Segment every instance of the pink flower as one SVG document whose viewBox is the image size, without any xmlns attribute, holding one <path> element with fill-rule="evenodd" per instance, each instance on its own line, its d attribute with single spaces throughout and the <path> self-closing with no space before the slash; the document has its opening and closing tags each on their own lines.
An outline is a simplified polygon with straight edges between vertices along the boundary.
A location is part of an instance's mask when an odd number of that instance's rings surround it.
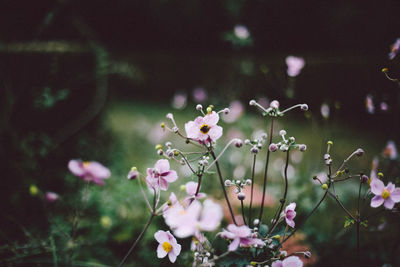
<svg viewBox="0 0 400 267">
<path fill-rule="evenodd" d="M 223 215 L 221 206 L 208 199 L 204 201 L 203 207 L 199 200 L 194 200 L 189 206 L 185 208 L 179 204 L 174 205 L 169 211 L 166 216 L 165 219 L 166 224 L 174 230 L 174 234 L 179 238 L 183 238 L 195 235 L 199 231 L 214 231 L 220 224 Z"/>
<path fill-rule="evenodd" d="M 170 170 L 170 165 L 167 159 L 161 159 L 156 162 L 154 168 L 149 168 L 147 169 L 147 173 L 146 182 L 149 188 L 153 188 L 155 189 L 159 188 L 162 190 L 166 191 L 168 188 L 168 183 L 175 182 L 178 178 L 176 171 L 172 170 Z"/>
<path fill-rule="evenodd" d="M 291 256 L 286 258 L 282 261 L 279 260 L 272 263 L 271 267 L 301 267 L 303 266 L 303 262 L 301 261 L 299 257 L 295 256 Z"/>
<path fill-rule="evenodd" d="M 229 225 L 228 225 L 227 229 L 220 233 L 222 238 L 231 239 L 232 241 L 228 247 L 229 252 L 230 251 L 235 251 L 239 246 L 239 245 L 243 247 L 250 247 L 254 245 L 264 246 L 266 244 L 260 239 L 252 237 L 252 234 L 250 228 L 245 225 L 239 226 L 233 225 L 235 224 L 231 224 Z"/>
<path fill-rule="evenodd" d="M 176 239 L 175 238 L 169 231 L 164 232 L 166 231 L 158 230 L 154 235 L 155 238 L 159 243 L 157 250 L 157 257 L 159 258 L 163 258 L 168 254 L 169 259 L 173 264 L 176 260 L 178 255 L 180 254 L 181 250 L 181 245 L 177 243 Z"/>
<path fill-rule="evenodd" d="M 208 143 L 212 141 L 216 141 L 218 139 L 222 136 L 223 131 L 222 127 L 218 126 L 217 124 L 219 120 L 219 116 L 214 110 L 203 117 L 199 116 L 194 121 L 190 121 L 185 124 L 185 128 L 187 137 L 192 139 L 197 140 L 201 143 Z"/>
<path fill-rule="evenodd" d="M 238 100 L 236 100 L 230 103 L 230 105 L 229 110 L 231 111 L 227 114 L 225 114 L 223 113 L 222 117 L 223 121 L 227 122 L 228 123 L 232 123 L 236 121 L 243 113 L 244 108 L 242 103 Z"/>
<path fill-rule="evenodd" d="M 321 114 L 324 119 L 328 119 L 330 114 L 330 108 L 328 104 L 324 103 L 321 106 L 320 110 Z"/>
<path fill-rule="evenodd" d="M 201 193 L 199 192 L 196 197 L 195 194 L 197 189 L 198 183 L 191 181 L 187 183 L 186 182 L 185 189 L 186 187 L 186 192 L 188 196 L 188 199 L 201 199 L 206 197 L 206 195 L 205 193 Z"/>
<path fill-rule="evenodd" d="M 46 192 L 45 197 L 46 202 L 51 203 L 55 202 L 59 199 L 59 195 L 53 192 Z"/>
<path fill-rule="evenodd" d="M 296 207 L 296 203 L 292 202 L 294 203 L 291 203 L 285 208 L 284 213 L 286 223 L 291 227 L 294 228 L 295 224 L 294 219 L 296 215 L 296 212 L 294 211 Z"/>
<path fill-rule="evenodd" d="M 394 59 L 394 58 L 397 54 L 400 48 L 400 38 L 398 38 L 392 46 L 391 44 L 391 52 L 389 54 L 389 58 L 390 60 Z"/>
<path fill-rule="evenodd" d="M 371 182 L 370 186 L 371 188 L 371 192 L 375 194 L 371 201 L 371 207 L 375 208 L 381 206 L 383 203 L 386 209 L 392 209 L 396 203 L 400 202 L 400 188 L 395 188 L 395 185 L 390 182 L 389 182 L 387 186 L 385 187 L 383 182 L 381 180 L 377 179 L 373 179 Z"/>
<path fill-rule="evenodd" d="M 286 56 L 286 63 L 288 67 L 287 72 L 287 73 L 290 77 L 294 77 L 300 74 L 300 73 L 302 69 L 305 65 L 305 62 L 303 58 L 299 57 L 292 56 L 288 56 L 287 58 Z"/>
<path fill-rule="evenodd" d="M 192 93 L 194 102 L 199 103 L 200 103 L 204 102 L 207 98 L 208 97 L 207 92 L 204 88 L 200 87 L 198 87 L 194 89 Z"/>
<path fill-rule="evenodd" d="M 375 108 L 373 101 L 373 98 L 371 94 L 368 94 L 366 97 L 365 102 L 366 108 L 368 113 L 370 114 L 374 114 Z"/>
<path fill-rule="evenodd" d="M 246 26 L 242 25 L 236 25 L 234 28 L 234 33 L 237 38 L 242 39 L 247 39 L 250 35 L 250 34 Z"/>
<path fill-rule="evenodd" d="M 396 159 L 398 156 L 397 150 L 394 141 L 390 140 L 389 140 L 383 152 L 383 156 L 386 157 L 390 158 L 392 160 Z"/>
<path fill-rule="evenodd" d="M 100 185 L 104 185 L 104 180 L 110 177 L 111 174 L 108 168 L 104 167 L 103 165 L 99 163 L 94 161 L 88 162 L 89 161 L 83 162 L 80 160 L 70 160 L 68 164 L 69 169 L 74 175 L 79 177 L 85 181 L 89 182 L 93 181 L 96 184 Z"/>
</svg>

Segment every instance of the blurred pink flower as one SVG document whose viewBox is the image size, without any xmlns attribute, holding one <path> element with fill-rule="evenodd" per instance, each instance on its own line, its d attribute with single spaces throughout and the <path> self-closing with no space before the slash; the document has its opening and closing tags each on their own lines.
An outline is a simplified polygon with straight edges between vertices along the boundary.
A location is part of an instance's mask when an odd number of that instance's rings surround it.
<svg viewBox="0 0 400 267">
<path fill-rule="evenodd" d="M 228 247 L 229 252 L 230 251 L 235 251 L 239 246 L 239 245 L 243 247 L 250 247 L 256 245 L 260 246 L 264 246 L 266 244 L 260 239 L 252 237 L 252 233 L 249 227 L 245 225 L 239 226 L 233 225 L 235 224 L 231 224 L 227 226 L 227 230 L 223 230 L 220 234 L 222 238 L 229 239 L 233 240 Z"/>
<path fill-rule="evenodd" d="M 371 188 L 371 192 L 376 195 L 372 198 L 371 203 L 371 207 L 375 208 L 381 206 L 383 203 L 386 209 L 392 209 L 396 203 L 400 202 L 400 188 L 395 188 L 395 185 L 390 182 L 389 182 L 387 186 L 385 187 L 383 182 L 382 181 L 378 179 L 373 179 L 370 184 Z"/>
<path fill-rule="evenodd" d="M 387 111 L 389 108 L 388 104 L 385 102 L 381 102 L 380 105 L 380 109 L 383 111 Z"/>
<path fill-rule="evenodd" d="M 222 136 L 223 131 L 222 127 L 218 126 L 217 124 L 219 120 L 219 116 L 214 110 L 203 117 L 199 116 L 194 121 L 190 121 L 185 124 L 185 128 L 187 137 L 192 139 L 197 140 L 201 143 L 208 143 L 212 141 L 216 141 L 218 139 Z"/>
<path fill-rule="evenodd" d="M 400 48 L 400 38 L 397 38 L 394 44 L 391 45 L 391 50 L 389 54 L 389 58 L 390 60 L 394 59 L 398 52 Z"/>
<path fill-rule="evenodd" d="M 250 34 L 247 27 L 243 25 L 236 25 L 234 28 L 234 33 L 237 38 L 242 39 L 247 39 L 250 35 Z"/>
<path fill-rule="evenodd" d="M 69 169 L 74 175 L 79 177 L 85 181 L 90 182 L 92 181 L 96 184 L 100 185 L 104 185 L 104 180 L 110 177 L 111 174 L 108 168 L 105 167 L 101 164 L 95 161 L 90 161 L 92 162 L 87 161 L 83 162 L 80 160 L 70 160 L 68 164 Z"/>
<path fill-rule="evenodd" d="M 374 114 L 375 108 L 373 101 L 373 99 L 372 95 L 368 94 L 366 97 L 365 102 L 366 108 L 368 113 L 370 114 Z"/>
<path fill-rule="evenodd" d="M 284 213 L 286 223 L 291 227 L 294 228 L 295 224 L 294 219 L 296 215 L 295 209 L 296 207 L 296 203 L 292 202 L 294 203 L 291 203 L 285 208 Z"/>
<path fill-rule="evenodd" d="M 383 157 L 390 158 L 392 160 L 396 159 L 398 156 L 398 154 L 396 146 L 394 142 L 395 141 L 389 140 L 387 143 L 386 147 L 384 149 L 383 153 Z"/>
<path fill-rule="evenodd" d="M 198 183 L 196 182 L 191 181 L 187 183 L 186 182 L 185 189 L 186 187 L 186 191 L 189 200 L 197 199 L 201 199 L 206 197 L 206 194 L 204 193 L 199 192 L 197 196 L 195 196 L 196 191 L 197 189 Z"/>
<path fill-rule="evenodd" d="M 242 103 L 240 101 L 236 100 L 232 102 L 231 102 L 229 107 L 230 111 L 228 114 L 224 114 L 223 112 L 222 118 L 225 122 L 230 123 L 232 123 L 236 121 L 243 113 L 244 107 Z"/>
<path fill-rule="evenodd" d="M 299 257 L 295 256 L 292 256 L 285 258 L 283 261 L 279 260 L 272 263 L 271 267 L 301 267 L 303 266 L 303 262 L 301 261 Z"/>
<path fill-rule="evenodd" d="M 207 92 L 204 88 L 200 87 L 198 87 L 194 89 L 192 95 L 193 95 L 193 99 L 195 103 L 201 103 L 205 101 L 208 97 Z"/>
<path fill-rule="evenodd" d="M 181 250 L 181 245 L 177 243 L 176 239 L 175 238 L 169 231 L 164 232 L 166 231 L 158 230 L 154 235 L 155 239 L 157 240 L 159 244 L 157 250 L 157 257 L 159 258 L 163 258 L 168 254 L 169 259 L 173 264 L 176 260 L 178 255 L 180 254 Z"/>
<path fill-rule="evenodd" d="M 46 202 L 51 203 L 55 202 L 59 199 L 59 195 L 53 192 L 46 192 L 45 197 Z"/>
<path fill-rule="evenodd" d="M 328 119 L 330 114 L 330 108 L 328 104 L 324 103 L 321 106 L 320 110 L 321 114 L 324 119 Z"/>
<path fill-rule="evenodd" d="M 183 238 L 195 235 L 199 231 L 213 231 L 219 226 L 222 219 L 222 209 L 220 205 L 215 203 L 211 200 L 208 199 L 204 201 L 203 207 L 199 200 L 194 200 L 190 205 L 185 208 L 181 205 L 176 205 L 170 209 L 165 218 L 166 224 L 173 230 L 175 235 L 180 238 Z"/>
<path fill-rule="evenodd" d="M 185 93 L 179 92 L 174 95 L 172 102 L 172 107 L 176 109 L 182 109 L 186 107 L 187 99 L 187 94 Z"/>
<path fill-rule="evenodd" d="M 162 211 L 163 209 L 163 216 L 164 218 L 168 215 L 167 214 L 171 207 L 174 207 L 174 205 L 180 205 L 176 196 L 172 191 L 169 198 L 169 199 L 166 205 L 164 205 Z"/>
<path fill-rule="evenodd" d="M 287 73 L 290 77 L 294 77 L 299 75 L 302 69 L 305 65 L 305 62 L 303 58 L 299 57 L 291 56 L 289 56 L 285 59 L 288 69 L 287 68 Z"/>
<path fill-rule="evenodd" d="M 161 159 L 156 162 L 154 168 L 149 168 L 147 169 L 147 173 L 146 182 L 149 188 L 153 188 L 155 189 L 159 188 L 165 192 L 168 188 L 168 183 L 171 183 L 177 180 L 178 178 L 176 171 L 172 170 L 170 170 L 170 165 L 167 159 Z"/>
</svg>

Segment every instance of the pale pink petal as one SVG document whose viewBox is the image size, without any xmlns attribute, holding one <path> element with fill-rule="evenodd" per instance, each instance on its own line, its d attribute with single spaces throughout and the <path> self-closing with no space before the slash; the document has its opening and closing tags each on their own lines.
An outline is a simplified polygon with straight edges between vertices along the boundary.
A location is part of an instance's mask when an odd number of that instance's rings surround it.
<svg viewBox="0 0 400 267">
<path fill-rule="evenodd" d="M 198 117 L 194 120 L 194 122 L 199 129 L 200 129 L 200 126 L 204 124 L 205 124 L 204 118 L 200 116 Z"/>
<path fill-rule="evenodd" d="M 282 261 L 278 260 L 278 261 L 273 262 L 271 266 L 272 267 L 283 267 Z"/>
<path fill-rule="evenodd" d="M 151 189 L 155 189 L 158 188 L 158 183 L 157 179 L 155 179 L 151 176 L 147 176 L 146 178 L 146 182 L 147 186 Z"/>
<path fill-rule="evenodd" d="M 394 191 L 395 189 L 395 185 L 393 183 L 389 182 L 387 186 L 386 187 L 386 188 L 390 193 Z"/>
<path fill-rule="evenodd" d="M 187 137 L 193 139 L 197 139 L 200 132 L 200 127 L 197 126 L 194 121 L 189 121 L 189 122 L 185 124 L 185 129 Z"/>
<path fill-rule="evenodd" d="M 374 181 L 373 179 L 370 185 L 371 188 L 371 192 L 375 194 L 376 195 L 381 195 L 381 194 L 385 187 L 382 181 L 378 179 L 374 179 Z"/>
<path fill-rule="evenodd" d="M 371 201 L 371 207 L 375 208 L 381 206 L 383 204 L 384 200 L 382 196 L 378 195 L 374 197 L 373 197 Z"/>
<path fill-rule="evenodd" d="M 290 256 L 283 260 L 282 265 L 286 267 L 301 267 L 303 266 L 303 262 L 301 261 L 299 257 L 295 256 Z"/>
<path fill-rule="evenodd" d="M 224 231 L 220 233 L 221 237 L 227 239 L 233 239 L 235 238 L 235 234 L 225 230 L 222 230 Z"/>
<path fill-rule="evenodd" d="M 168 253 L 169 260 L 173 263 L 176 261 L 177 257 L 177 255 L 172 251 Z"/>
<path fill-rule="evenodd" d="M 169 240 L 167 232 L 160 230 L 158 231 L 154 234 L 155 239 L 161 244 L 165 243 L 163 242 L 168 242 Z"/>
<path fill-rule="evenodd" d="M 70 160 L 68 164 L 68 167 L 69 169 L 74 175 L 79 176 L 83 176 L 85 174 L 85 170 L 84 169 L 81 161 L 77 160 Z"/>
<path fill-rule="evenodd" d="M 244 225 L 239 227 L 233 224 L 231 224 L 227 226 L 228 231 L 229 231 L 235 234 L 236 236 L 244 238 L 250 236 L 251 232 L 251 231 L 248 227 Z"/>
<path fill-rule="evenodd" d="M 189 195 L 195 195 L 197 189 L 198 183 L 192 181 L 187 183 L 186 182 L 185 188 L 186 186 L 186 193 Z"/>
<path fill-rule="evenodd" d="M 170 165 L 168 160 L 166 159 L 161 159 L 157 161 L 155 165 L 155 169 L 157 169 L 160 174 L 166 172 L 168 172 L 170 169 Z"/>
<path fill-rule="evenodd" d="M 176 172 L 177 171 L 171 170 L 162 174 L 162 178 L 164 178 L 167 182 L 172 183 L 170 182 L 175 182 L 178 178 L 178 176 Z"/>
<path fill-rule="evenodd" d="M 287 212 L 289 210 L 294 210 L 296 207 L 296 203 L 294 202 L 292 203 L 291 203 L 285 208 L 285 212 Z"/>
<path fill-rule="evenodd" d="M 221 137 L 223 133 L 223 128 L 217 125 L 214 126 L 209 130 L 208 135 L 210 136 L 211 140 L 215 141 Z"/>
<path fill-rule="evenodd" d="M 176 243 L 176 244 L 173 245 L 173 252 L 176 253 L 174 254 L 178 256 L 180 254 L 181 250 L 181 245 Z"/>
<path fill-rule="evenodd" d="M 212 231 L 216 230 L 220 223 L 223 217 L 223 212 L 222 207 L 218 204 L 209 199 L 208 199 L 203 202 L 204 207 L 203 210 L 199 224 L 200 229 L 204 231 Z"/>
<path fill-rule="evenodd" d="M 194 225 L 190 223 L 188 224 L 179 225 L 174 231 L 174 235 L 180 238 L 185 238 L 191 236 L 195 233 L 195 225 Z"/>
<path fill-rule="evenodd" d="M 164 178 L 160 177 L 158 181 L 159 181 L 160 190 L 167 191 L 168 189 L 168 183 Z"/>
<path fill-rule="evenodd" d="M 236 237 L 230 244 L 228 247 L 228 250 L 231 251 L 235 251 L 238 247 L 240 242 L 240 238 Z"/>
<path fill-rule="evenodd" d="M 163 248 L 161 243 L 160 243 L 157 248 L 157 257 L 160 258 L 164 258 L 167 254 L 167 253 Z"/>
<path fill-rule="evenodd" d="M 219 116 L 214 110 L 211 114 L 207 114 L 204 118 L 205 125 L 206 124 L 210 126 L 213 126 L 217 124 L 219 120 Z"/>
<path fill-rule="evenodd" d="M 178 200 L 176 196 L 172 191 L 169 198 L 169 199 L 172 205 L 176 203 Z"/>
<path fill-rule="evenodd" d="M 92 180 L 95 184 L 100 185 L 104 185 L 105 184 L 104 179 L 96 178 L 98 177 L 94 177 L 91 179 L 88 180 Z"/>
<path fill-rule="evenodd" d="M 285 219 L 286 223 L 291 227 L 294 228 L 295 224 L 294 220 L 286 218 Z"/>
<path fill-rule="evenodd" d="M 206 141 L 209 137 L 209 135 L 207 134 L 203 134 L 203 133 L 199 131 L 198 136 L 197 134 L 197 139 L 201 141 Z M 211 131 L 210 129 L 209 133 Z"/>
<path fill-rule="evenodd" d="M 400 188 L 396 188 L 390 195 L 390 198 L 396 203 L 400 202 Z"/>
<path fill-rule="evenodd" d="M 153 176 L 153 168 L 147 168 L 146 172 L 148 176 Z"/>
<path fill-rule="evenodd" d="M 106 179 L 110 177 L 111 173 L 108 168 L 105 167 L 101 164 L 97 162 L 93 161 L 91 162 L 89 162 L 86 168 L 86 171 L 92 175 L 94 177 L 101 179 Z"/>
<path fill-rule="evenodd" d="M 389 209 L 393 209 L 393 208 L 395 204 L 395 203 L 390 197 L 388 198 L 384 201 L 384 204 L 385 208 Z"/>
</svg>

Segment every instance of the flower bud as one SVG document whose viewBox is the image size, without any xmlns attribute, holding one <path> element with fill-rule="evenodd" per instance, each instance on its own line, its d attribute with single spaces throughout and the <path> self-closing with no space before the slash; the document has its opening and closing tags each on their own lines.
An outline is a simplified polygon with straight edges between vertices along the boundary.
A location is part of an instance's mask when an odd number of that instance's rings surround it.
<svg viewBox="0 0 400 267">
<path fill-rule="evenodd" d="M 254 225 L 258 225 L 260 221 L 258 220 L 260 219 L 255 219 L 253 222 Z"/>
<path fill-rule="evenodd" d="M 250 151 L 252 152 L 250 153 L 256 154 L 260 151 L 259 150 L 256 146 L 253 146 Z"/>
<path fill-rule="evenodd" d="M 304 256 L 306 259 L 310 259 L 311 257 L 311 252 L 310 251 L 306 251 L 305 253 L 304 251 Z"/>
<path fill-rule="evenodd" d="M 39 190 L 37 186 L 35 185 L 31 185 L 29 189 L 29 191 L 32 196 L 36 196 L 39 192 Z"/>
<path fill-rule="evenodd" d="M 378 176 L 381 180 L 384 176 L 385 175 L 381 172 L 380 173 L 379 171 Z"/>
<path fill-rule="evenodd" d="M 360 179 L 361 181 L 361 183 L 367 183 L 369 181 L 369 177 L 366 175 L 362 175 Z"/>
<path fill-rule="evenodd" d="M 284 152 L 288 151 L 288 149 L 289 149 L 287 145 L 281 145 L 280 148 L 280 150 Z"/>
<path fill-rule="evenodd" d="M 254 100 L 250 100 L 249 105 L 252 106 L 256 105 L 256 101 Z"/>
<path fill-rule="evenodd" d="M 47 203 L 51 203 L 55 202 L 59 199 L 59 195 L 53 192 L 46 192 L 45 197 L 45 199 Z"/>
<path fill-rule="evenodd" d="M 289 140 L 291 143 L 295 142 L 295 138 L 294 137 L 290 137 Z"/>
<path fill-rule="evenodd" d="M 181 191 L 186 191 L 186 186 L 185 185 L 181 185 L 180 188 Z"/>
<path fill-rule="evenodd" d="M 301 144 L 300 146 L 299 144 L 299 150 L 302 152 L 306 151 L 307 148 L 305 144 Z"/>
<path fill-rule="evenodd" d="M 244 142 L 240 139 L 236 139 L 234 143 L 237 148 L 238 146 L 238 148 L 242 147 L 243 143 Z"/>
<path fill-rule="evenodd" d="M 165 129 L 165 123 L 164 122 L 160 124 L 160 127 L 164 129 Z"/>
<path fill-rule="evenodd" d="M 229 108 L 225 108 L 223 111 L 224 115 L 225 113 L 226 115 L 230 113 L 230 109 Z"/>
<path fill-rule="evenodd" d="M 328 154 L 324 154 L 324 160 L 326 160 L 330 159 L 330 155 Z"/>
<path fill-rule="evenodd" d="M 249 139 L 245 139 L 244 142 L 247 146 L 248 145 L 251 143 Z"/>
<path fill-rule="evenodd" d="M 332 141 L 328 141 L 327 144 L 331 146 L 333 145 L 333 142 Z"/>
<path fill-rule="evenodd" d="M 161 144 L 157 144 L 155 147 L 156 150 L 158 150 L 162 149 L 162 145 Z"/>
<path fill-rule="evenodd" d="M 274 152 L 278 150 L 278 146 L 274 143 L 271 143 L 269 146 L 269 151 Z"/>
<path fill-rule="evenodd" d="M 238 194 L 238 199 L 240 200 L 244 200 L 246 196 L 245 193 L 241 192 L 239 193 Z"/>
<path fill-rule="evenodd" d="M 178 127 L 173 127 L 172 130 L 175 134 L 176 133 L 179 131 Z"/>
<path fill-rule="evenodd" d="M 198 111 L 202 110 L 202 105 L 201 104 L 197 104 L 196 106 L 196 110 L 198 110 Z"/>
<path fill-rule="evenodd" d="M 210 107 L 211 106 L 207 107 L 206 111 L 208 112 L 206 113 L 211 113 L 212 112 L 212 108 Z"/>
<path fill-rule="evenodd" d="M 280 240 L 280 235 L 275 235 L 271 237 L 274 239 L 279 240 Z"/>
<path fill-rule="evenodd" d="M 364 154 L 364 150 L 360 148 L 359 147 L 356 151 L 356 155 L 360 157 L 361 156 Z"/>
<path fill-rule="evenodd" d="M 166 152 L 166 155 L 169 157 L 173 157 L 174 155 L 174 151 L 170 149 L 169 148 Z"/>
<path fill-rule="evenodd" d="M 138 172 L 136 167 L 132 167 L 130 171 L 127 176 L 127 179 L 132 180 L 137 178 L 138 176 L 139 178 L 139 172 Z"/>
<path fill-rule="evenodd" d="M 270 104 L 270 107 L 276 109 L 278 109 L 280 104 L 279 103 L 277 100 L 273 100 Z"/>
<path fill-rule="evenodd" d="M 301 110 L 306 111 L 308 110 L 308 105 L 306 104 L 302 104 L 301 106 Z"/>
<path fill-rule="evenodd" d="M 231 180 L 227 179 L 227 181 L 226 179 L 224 183 L 226 187 L 228 187 L 232 185 L 232 184 Z"/>
<path fill-rule="evenodd" d="M 382 72 L 385 73 L 389 71 L 388 68 L 384 67 L 386 68 L 382 68 Z"/>
<path fill-rule="evenodd" d="M 172 151 L 174 152 L 174 156 L 178 156 L 179 155 L 179 151 L 177 150 Z"/>
<path fill-rule="evenodd" d="M 245 185 L 251 185 L 252 183 L 253 182 L 249 179 L 246 179 L 245 183 L 247 184 Z"/>
<path fill-rule="evenodd" d="M 324 183 L 322 186 L 323 191 L 324 190 L 327 190 L 328 189 L 328 185 Z"/>
<path fill-rule="evenodd" d="M 267 134 L 266 133 L 262 133 L 261 138 L 265 140 L 267 139 Z"/>
<path fill-rule="evenodd" d="M 237 194 L 239 193 L 239 189 L 237 188 L 235 188 L 234 193 Z"/>
<path fill-rule="evenodd" d="M 279 133 L 279 135 L 284 136 L 288 133 L 284 130 L 281 130 Z"/>
<path fill-rule="evenodd" d="M 165 143 L 165 146 L 170 147 L 172 146 L 172 143 L 168 141 L 168 142 Z"/>
<path fill-rule="evenodd" d="M 162 154 L 163 156 L 163 152 L 164 153 L 162 149 L 159 149 L 157 152 L 157 154 L 161 156 Z"/>
<path fill-rule="evenodd" d="M 173 117 L 173 114 L 172 113 L 168 113 L 166 116 L 167 119 L 171 119 L 172 121 Z"/>
</svg>

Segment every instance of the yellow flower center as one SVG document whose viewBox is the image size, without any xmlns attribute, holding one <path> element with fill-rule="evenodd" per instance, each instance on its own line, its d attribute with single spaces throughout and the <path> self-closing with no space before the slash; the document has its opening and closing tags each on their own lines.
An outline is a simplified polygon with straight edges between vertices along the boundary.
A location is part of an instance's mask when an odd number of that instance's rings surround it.
<svg viewBox="0 0 400 267">
<path fill-rule="evenodd" d="M 368 180 L 368 184 L 370 187 L 371 181 L 372 183 L 372 178 L 370 177 Z"/>
<path fill-rule="evenodd" d="M 390 192 L 386 189 L 384 189 L 382 193 L 382 197 L 385 199 L 386 199 L 390 196 Z"/>
<path fill-rule="evenodd" d="M 83 161 L 83 167 L 85 168 L 89 166 L 90 162 L 89 161 L 85 161 L 84 163 Z"/>
<path fill-rule="evenodd" d="M 172 245 L 168 242 L 164 242 L 162 245 L 162 246 L 165 252 L 166 251 L 168 254 L 172 249 Z"/>
<path fill-rule="evenodd" d="M 210 129 L 210 128 L 207 124 L 203 124 L 200 128 L 200 130 L 203 134 L 207 134 Z"/>
</svg>

